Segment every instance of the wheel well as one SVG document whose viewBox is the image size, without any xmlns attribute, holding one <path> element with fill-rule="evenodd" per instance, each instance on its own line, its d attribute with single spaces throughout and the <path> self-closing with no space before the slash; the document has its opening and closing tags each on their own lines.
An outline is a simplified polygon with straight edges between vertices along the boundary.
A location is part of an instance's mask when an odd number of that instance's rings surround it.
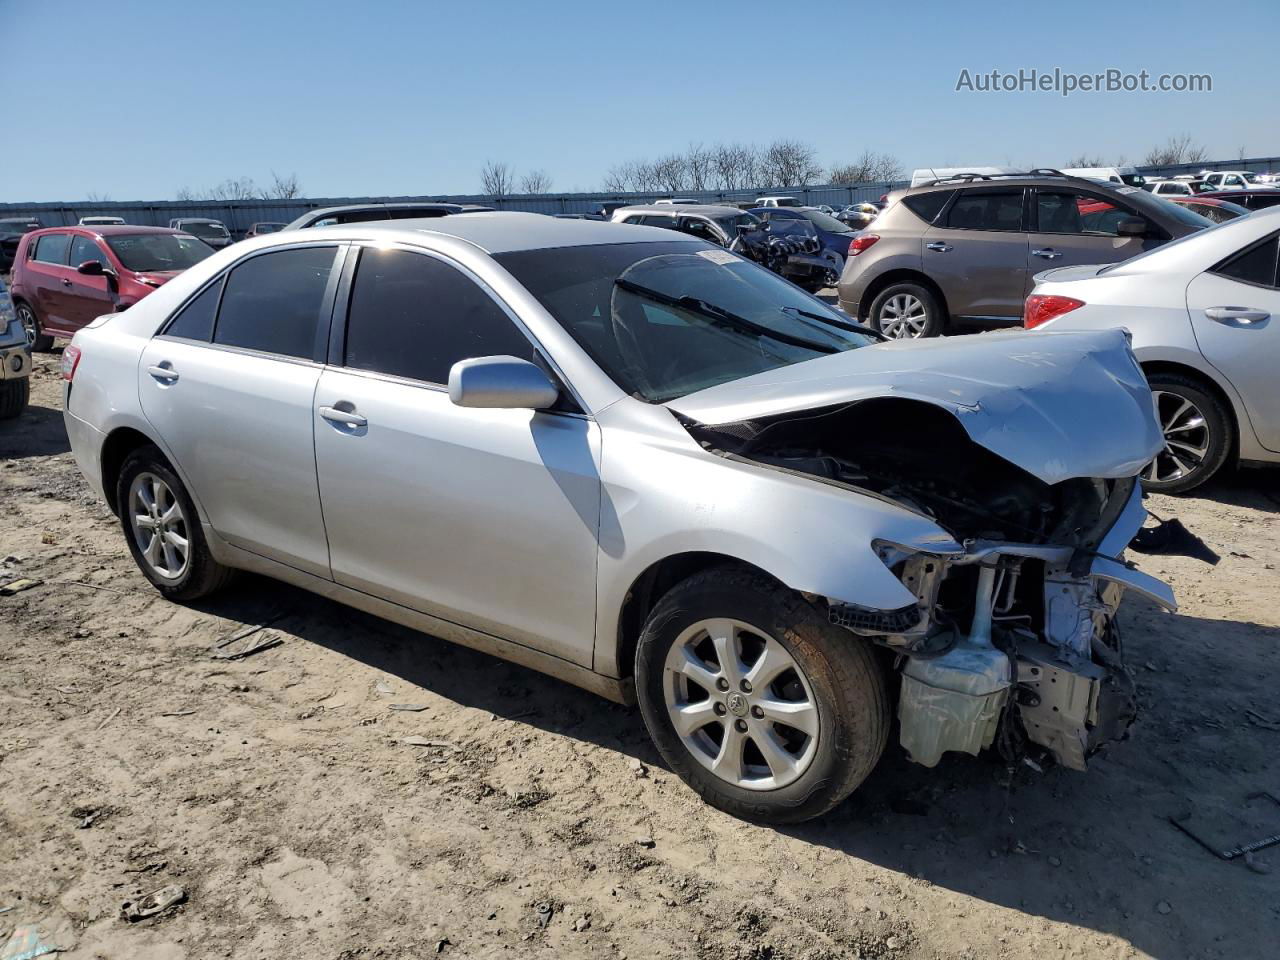
<svg viewBox="0 0 1280 960">
<path fill-rule="evenodd" d="M 631 586 L 624 600 L 618 623 L 618 647 L 616 664 L 622 677 L 633 676 L 635 653 L 639 638 L 649 614 L 665 594 L 679 583 L 700 572 L 718 566 L 734 566 L 755 571 L 772 579 L 776 579 L 766 571 L 731 556 L 709 552 L 689 552 L 668 557 L 652 565 L 641 574 Z"/>
<path fill-rule="evenodd" d="M 940 287 L 924 273 L 910 269 L 895 269 L 877 277 L 869 286 L 860 300 L 858 321 L 865 322 L 869 316 L 870 307 L 880 292 L 893 283 L 905 282 L 918 284 L 930 290 L 936 298 L 943 312 L 944 322 L 950 315 L 946 299 Z"/>
<path fill-rule="evenodd" d="M 118 505 L 115 499 L 116 488 L 124 461 L 134 451 L 143 446 L 154 445 L 154 441 L 139 431 L 131 428 L 121 427 L 109 434 L 104 443 L 101 458 L 102 485 L 109 506 L 113 513 L 118 513 Z"/>
<path fill-rule="evenodd" d="M 1222 387 L 1210 377 L 1193 367 L 1171 361 L 1148 361 L 1140 364 L 1145 375 L 1161 373 L 1172 373 L 1193 380 L 1216 398 L 1223 408 L 1231 429 L 1231 435 L 1229 439 L 1228 462 L 1233 463 L 1238 460 L 1239 452 L 1240 427 L 1233 402 Z"/>
</svg>

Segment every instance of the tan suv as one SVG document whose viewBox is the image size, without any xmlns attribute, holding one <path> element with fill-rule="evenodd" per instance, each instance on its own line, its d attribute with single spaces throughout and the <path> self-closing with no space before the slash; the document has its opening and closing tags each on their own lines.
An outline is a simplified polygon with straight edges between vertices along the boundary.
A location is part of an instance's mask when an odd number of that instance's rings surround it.
<svg viewBox="0 0 1280 960">
<path fill-rule="evenodd" d="M 1040 169 L 1031 173 L 1000 176 L 964 175 L 889 194 L 887 210 L 854 238 L 838 288 L 840 308 L 893 338 L 937 337 L 954 325 L 1010 326 L 1018 324 L 1035 274 L 1050 267 L 1117 262 L 1213 224 L 1209 220 L 1135 187 L 1117 186 Z"/>
</svg>

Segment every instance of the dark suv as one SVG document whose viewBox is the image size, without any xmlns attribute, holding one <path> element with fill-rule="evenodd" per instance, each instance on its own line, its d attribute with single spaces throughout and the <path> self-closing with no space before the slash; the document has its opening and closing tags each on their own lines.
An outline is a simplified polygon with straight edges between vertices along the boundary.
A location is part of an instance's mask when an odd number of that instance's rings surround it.
<svg viewBox="0 0 1280 960">
<path fill-rule="evenodd" d="M 991 177 L 969 174 L 890 194 L 887 208 L 869 227 L 855 235 L 838 288 L 839 304 L 845 311 L 893 338 L 933 337 L 946 332 L 952 324 L 1017 325 L 1035 274 L 1050 267 L 1118 262 L 1189 233 L 1212 226 L 1211 221 L 1135 187 L 1106 184 L 1042 169 L 1030 173 Z"/>
</svg>

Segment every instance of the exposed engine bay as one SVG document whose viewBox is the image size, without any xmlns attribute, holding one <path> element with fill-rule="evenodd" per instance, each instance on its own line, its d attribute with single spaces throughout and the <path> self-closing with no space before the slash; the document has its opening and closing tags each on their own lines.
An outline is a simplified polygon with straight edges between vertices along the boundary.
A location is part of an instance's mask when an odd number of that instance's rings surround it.
<svg viewBox="0 0 1280 960">
<path fill-rule="evenodd" d="M 1119 557 L 1146 519 L 1136 479 L 1069 479 L 1050 485 L 973 441 L 952 413 L 925 402 L 891 396 L 761 419 L 708 426 L 687 421 L 684 426 L 710 452 L 812 477 L 891 501 L 932 519 L 956 541 L 946 552 L 923 552 L 908 544 L 874 542 L 877 555 L 917 599 L 899 610 L 876 610 L 826 599 L 830 621 L 891 651 L 901 682 L 898 709 L 902 744 L 914 761 L 933 767 L 948 750 L 974 754 L 995 745 L 1008 760 L 1050 758 L 1072 769 L 1085 770 L 1087 757 L 1105 743 L 1123 738 L 1138 712 L 1133 679 L 1125 666 L 1116 612 L 1125 589 L 1134 589 L 1172 610 L 1175 601 L 1167 586 L 1127 566 Z"/>
</svg>

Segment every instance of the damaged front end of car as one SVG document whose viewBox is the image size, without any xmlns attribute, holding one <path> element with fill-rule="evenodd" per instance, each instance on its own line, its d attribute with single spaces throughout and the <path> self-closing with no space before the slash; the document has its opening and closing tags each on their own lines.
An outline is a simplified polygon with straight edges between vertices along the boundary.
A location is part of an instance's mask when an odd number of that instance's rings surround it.
<svg viewBox="0 0 1280 960">
<path fill-rule="evenodd" d="M 883 397 L 708 426 L 686 419 L 685 428 L 709 451 L 857 491 L 931 518 L 952 540 L 902 544 L 886 538 L 871 544 L 879 559 L 915 597 L 915 602 L 889 611 L 830 598 L 812 598 L 826 607 L 831 622 L 892 652 L 900 683 L 898 710 L 902 744 L 913 760 L 932 768 L 949 750 L 974 754 L 996 745 L 1009 760 L 1050 758 L 1067 767 L 1083 771 L 1090 753 L 1125 736 L 1138 711 L 1134 683 L 1125 665 L 1116 613 L 1124 592 L 1132 589 L 1170 611 L 1177 607 L 1170 587 L 1123 561 L 1123 552 L 1147 519 L 1136 474 L 1159 434 L 1139 423 L 1127 458 L 1111 472 L 1132 471 L 1128 476 L 1060 477 L 1071 469 L 1061 462 L 1039 473 L 1010 461 L 975 439 L 961 412 L 917 399 Z"/>
</svg>

